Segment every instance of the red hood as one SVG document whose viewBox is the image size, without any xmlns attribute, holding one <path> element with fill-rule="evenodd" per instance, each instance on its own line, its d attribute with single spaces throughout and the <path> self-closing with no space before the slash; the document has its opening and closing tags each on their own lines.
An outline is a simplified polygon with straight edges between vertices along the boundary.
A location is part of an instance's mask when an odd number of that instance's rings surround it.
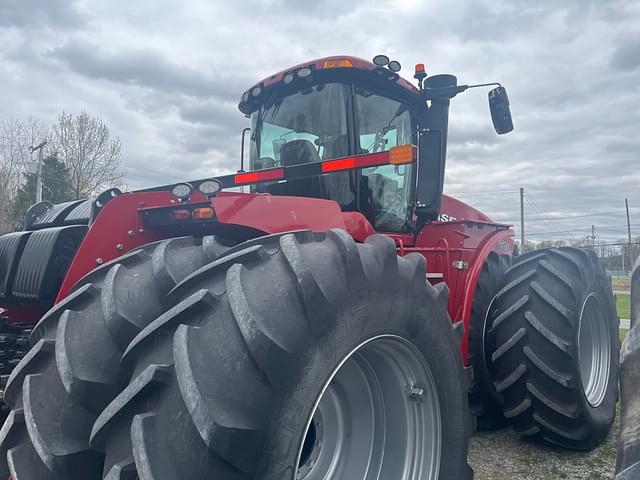
<svg viewBox="0 0 640 480">
<path fill-rule="evenodd" d="M 443 195 L 442 199 L 442 203 L 439 220 L 442 221 L 468 220 L 472 220 L 495 223 L 492 219 L 478 210 L 459 200 L 447 195 Z"/>
</svg>

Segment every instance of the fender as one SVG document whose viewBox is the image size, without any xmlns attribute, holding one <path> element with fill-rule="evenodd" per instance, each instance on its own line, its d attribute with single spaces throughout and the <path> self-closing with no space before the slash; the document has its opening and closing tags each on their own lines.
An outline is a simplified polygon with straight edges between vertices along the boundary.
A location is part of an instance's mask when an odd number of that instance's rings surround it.
<svg viewBox="0 0 640 480">
<path fill-rule="evenodd" d="M 503 255 L 513 256 L 514 246 L 513 231 L 510 229 L 506 230 L 499 230 L 487 236 L 485 240 L 478 249 L 474 260 L 471 264 L 462 287 L 464 292 L 461 309 L 462 314 L 461 319 L 465 328 L 465 331 L 462 344 L 463 357 L 466 365 L 467 360 L 469 327 L 470 326 L 473 301 L 478 281 L 488 255 L 493 252 Z"/>
<path fill-rule="evenodd" d="M 56 299 L 57 304 L 68 295 L 79 280 L 94 269 L 146 244 L 168 238 L 190 234 L 203 235 L 219 233 L 231 226 L 246 227 L 253 235 L 270 234 L 303 229 L 309 229 L 316 232 L 323 232 L 333 228 L 348 229 L 337 202 L 311 198 L 223 192 L 210 200 L 216 218 L 189 227 L 177 221 L 168 228 L 157 228 L 145 224 L 144 217 L 146 212 L 175 208 L 181 204 L 166 190 L 129 193 L 117 196 L 106 203 L 91 225 L 78 250 L 66 275 Z M 351 228 L 357 237 L 366 237 L 373 230 L 364 217 L 357 219 L 347 216 Z M 209 201 L 203 194 L 194 193 L 186 204 Z"/>
<path fill-rule="evenodd" d="M 450 291 L 448 306 L 449 313 L 453 322 L 463 321 L 465 332 L 461 346 L 463 357 L 466 363 L 468 347 L 468 335 L 473 299 L 477 283 L 485 261 L 491 250 L 502 254 L 512 255 L 514 247 L 513 232 L 508 226 L 489 221 L 463 219 L 443 222 L 434 222 L 422 228 L 417 237 L 414 247 L 405 247 L 398 250 L 404 254 L 412 251 L 420 253 L 427 258 L 427 277 L 433 284 L 446 282 Z"/>
</svg>

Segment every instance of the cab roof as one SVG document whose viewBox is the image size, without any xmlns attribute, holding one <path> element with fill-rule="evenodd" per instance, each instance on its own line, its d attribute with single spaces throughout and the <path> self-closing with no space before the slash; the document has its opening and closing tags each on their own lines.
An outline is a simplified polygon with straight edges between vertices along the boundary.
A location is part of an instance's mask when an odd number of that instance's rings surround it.
<svg viewBox="0 0 640 480">
<path fill-rule="evenodd" d="M 317 73 L 329 73 L 333 74 L 337 77 L 342 73 L 347 79 L 351 74 L 372 72 L 375 75 L 366 75 L 373 77 L 379 74 L 388 74 L 394 85 L 404 91 L 404 97 L 409 95 L 418 99 L 421 97 L 418 89 L 414 84 L 385 68 L 378 66 L 371 62 L 358 57 L 346 55 L 331 56 L 324 57 L 306 62 L 290 67 L 272 75 L 251 86 L 248 90 L 244 92 L 240 99 L 239 108 L 243 113 L 248 113 L 251 109 L 248 105 L 247 98 L 251 99 L 251 92 L 255 89 L 261 89 L 261 91 L 271 90 L 284 82 L 285 76 L 290 73 L 294 74 L 302 69 L 308 68 Z"/>
</svg>

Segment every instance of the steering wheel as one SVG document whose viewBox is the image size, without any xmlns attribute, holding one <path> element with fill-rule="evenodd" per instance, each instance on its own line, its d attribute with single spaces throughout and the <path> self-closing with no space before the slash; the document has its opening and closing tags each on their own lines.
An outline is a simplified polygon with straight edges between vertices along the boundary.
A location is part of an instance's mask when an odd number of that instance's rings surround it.
<svg viewBox="0 0 640 480">
<path fill-rule="evenodd" d="M 384 137 L 384 132 L 379 130 L 378 130 L 375 135 L 374 143 L 372 153 L 383 151 L 385 150 L 387 141 Z"/>
</svg>

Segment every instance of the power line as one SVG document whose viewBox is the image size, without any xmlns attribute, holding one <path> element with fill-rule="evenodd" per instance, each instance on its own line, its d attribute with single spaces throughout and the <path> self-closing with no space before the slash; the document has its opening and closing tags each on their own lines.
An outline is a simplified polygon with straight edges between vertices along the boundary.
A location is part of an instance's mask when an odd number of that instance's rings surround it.
<svg viewBox="0 0 640 480">
<path fill-rule="evenodd" d="M 575 233 L 586 232 L 590 231 L 590 228 L 585 226 L 585 227 L 576 228 L 565 230 L 543 231 L 532 232 L 527 235 L 535 236 L 555 234 L 566 233 Z M 595 225 L 596 228 L 600 230 L 616 230 L 627 229 L 627 225 Z M 631 224 L 630 227 L 640 227 L 640 224 Z"/>
<path fill-rule="evenodd" d="M 494 190 L 472 191 L 467 191 L 447 193 L 445 194 L 449 195 L 483 195 L 494 194 L 499 193 L 497 194 L 510 193 L 519 193 L 519 190 Z"/>
<path fill-rule="evenodd" d="M 543 217 L 547 219 L 553 218 L 549 216 L 542 206 L 532 194 L 528 193 L 526 195 L 528 196 L 530 200 L 534 205 L 537 210 L 541 213 Z"/>
<path fill-rule="evenodd" d="M 543 211 L 535 204 L 525 196 L 525 201 L 530 208 L 538 214 L 543 216 L 545 218 L 549 218 L 544 211 Z M 529 221 L 533 221 L 532 219 L 528 218 Z"/>
<path fill-rule="evenodd" d="M 559 216 L 555 217 L 535 218 L 531 218 L 528 220 L 537 221 L 558 221 L 569 220 L 577 218 L 584 218 L 598 216 L 619 214 L 622 215 L 625 213 L 623 209 L 618 211 L 614 211 L 594 213 L 590 214 L 572 215 Z"/>
<path fill-rule="evenodd" d="M 614 243 L 600 244 L 595 245 L 596 248 L 599 247 L 615 246 L 634 245 L 640 245 L 640 242 L 633 242 L 630 244 L 626 242 L 618 242 Z M 588 246 L 577 246 L 577 248 L 587 248 L 591 249 L 595 248 L 590 245 Z"/>
<path fill-rule="evenodd" d="M 593 214 L 577 215 L 571 216 L 569 215 L 553 217 L 546 216 L 548 217 L 534 216 L 535 217 L 528 216 L 527 218 L 528 222 L 558 221 L 565 221 L 575 219 L 585 218 L 598 216 L 609 215 L 625 215 L 624 209 L 620 211 L 610 212 L 602 212 Z M 520 220 L 495 220 L 503 223 L 516 224 Z"/>
</svg>

